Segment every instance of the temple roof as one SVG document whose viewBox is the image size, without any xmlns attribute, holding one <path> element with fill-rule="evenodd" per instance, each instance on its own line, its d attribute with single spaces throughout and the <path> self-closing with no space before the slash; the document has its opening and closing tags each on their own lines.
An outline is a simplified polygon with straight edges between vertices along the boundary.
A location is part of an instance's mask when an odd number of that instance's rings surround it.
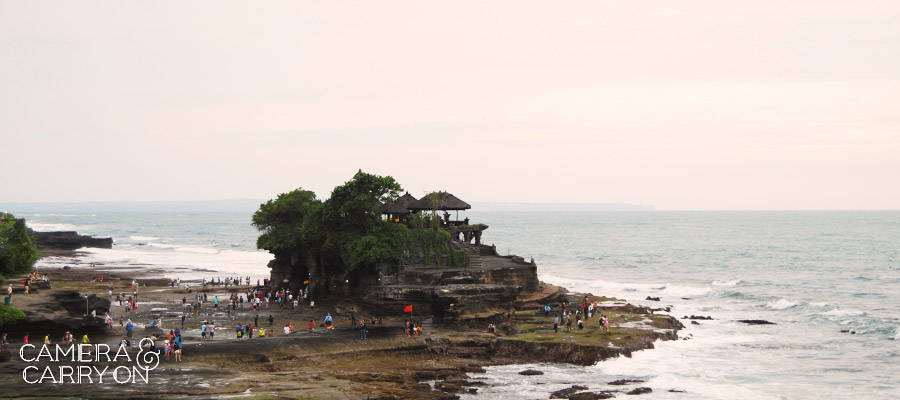
<svg viewBox="0 0 900 400">
<path fill-rule="evenodd" d="M 469 204 L 461 200 L 455 196 L 447 192 L 432 192 L 419 200 L 411 203 L 406 207 L 410 210 L 463 210 L 472 208 Z"/>
<path fill-rule="evenodd" d="M 410 213 L 408 206 L 412 203 L 417 201 L 417 199 L 411 195 L 408 192 L 396 200 L 382 205 L 381 210 L 381 214 L 390 214 L 395 215 L 406 214 Z"/>
</svg>

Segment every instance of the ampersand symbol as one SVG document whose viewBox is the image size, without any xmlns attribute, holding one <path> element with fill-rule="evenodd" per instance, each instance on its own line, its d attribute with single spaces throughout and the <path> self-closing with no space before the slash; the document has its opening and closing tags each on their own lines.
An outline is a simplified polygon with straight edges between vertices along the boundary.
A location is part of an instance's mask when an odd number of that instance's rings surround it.
<svg viewBox="0 0 900 400">
<path fill-rule="evenodd" d="M 155 369 L 158 365 L 160 361 L 160 356 L 158 352 L 152 351 L 144 351 L 144 345 L 145 341 L 149 341 L 149 347 L 153 348 L 154 344 L 153 339 L 145 338 L 140 341 L 139 346 L 140 350 L 138 354 L 136 359 L 138 366 L 148 371 Z"/>
</svg>

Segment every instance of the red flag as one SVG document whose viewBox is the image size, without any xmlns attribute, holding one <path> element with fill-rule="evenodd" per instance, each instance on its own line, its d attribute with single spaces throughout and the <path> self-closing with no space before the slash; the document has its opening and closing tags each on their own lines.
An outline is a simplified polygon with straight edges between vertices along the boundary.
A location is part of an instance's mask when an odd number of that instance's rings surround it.
<svg viewBox="0 0 900 400">
<path fill-rule="evenodd" d="M 413 311 L 412 308 L 414 306 L 410 305 L 405 307 L 404 312 L 409 312 L 411 313 Z"/>
</svg>

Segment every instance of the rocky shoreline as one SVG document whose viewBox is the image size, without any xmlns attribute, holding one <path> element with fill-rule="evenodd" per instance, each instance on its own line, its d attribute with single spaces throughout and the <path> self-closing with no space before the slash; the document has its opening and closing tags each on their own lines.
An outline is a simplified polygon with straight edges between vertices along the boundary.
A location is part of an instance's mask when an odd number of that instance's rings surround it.
<svg viewBox="0 0 900 400">
<path fill-rule="evenodd" d="M 422 319 L 425 336 L 408 338 L 402 331 L 403 316 L 377 316 L 383 323 L 369 326 L 369 340 L 359 341 L 358 331 L 347 322 L 347 310 L 358 305 L 342 300 L 316 300 L 316 310 L 264 309 L 259 312 L 263 319 L 271 313 L 276 319 L 276 330 L 285 320 L 293 323 L 296 333 L 248 340 L 236 340 L 225 313 L 205 309 L 198 318 L 188 318 L 185 333 L 185 363 L 164 362 L 154 372 L 150 384 L 118 385 L 116 390 L 138 397 L 220 396 L 243 393 L 269 393 L 284 397 L 312 396 L 318 398 L 406 398 L 439 399 L 457 398 L 460 393 L 476 393 L 482 383 L 467 375 L 492 365 L 550 362 L 589 365 L 612 357 L 629 356 L 635 351 L 652 348 L 655 340 L 675 340 L 681 324 L 672 317 L 654 314 L 652 310 L 605 299 L 603 309 L 613 319 L 609 335 L 592 328 L 555 335 L 542 312 L 531 306 L 542 301 L 575 300 L 566 290 L 542 283 L 542 293 L 520 299 L 521 309 L 498 323 L 498 334 L 456 326 L 446 327 Z M 105 282 L 92 281 L 100 269 L 54 270 L 39 271 L 49 275 L 54 286 L 27 295 L 14 295 L 14 304 L 27 312 L 29 318 L 18 328 L 9 329 L 12 349 L 18 348 L 23 330 L 29 330 L 34 339 L 48 333 L 56 339 L 66 330 L 89 334 L 96 341 L 114 344 L 121 338 L 115 327 L 111 333 L 97 320 L 83 317 L 83 293 L 89 293 L 96 309 L 111 308 L 111 316 L 126 315 L 137 323 L 135 338 L 163 333 L 158 329 L 147 326 L 152 316 L 163 315 L 163 327 L 167 329 L 180 318 L 182 298 L 189 295 L 183 288 L 172 288 L 166 279 L 138 278 L 145 309 L 133 314 L 123 314 L 121 308 L 109 304 L 101 293 L 111 280 L 121 290 L 132 277 L 118 276 L 114 270 L 105 270 Z M 21 374 L 26 364 L 14 355 L 0 367 L 4 371 L 0 383 L 20 388 L 16 395 L 85 396 L 102 399 L 122 396 L 104 385 L 23 385 Z M 198 329 L 201 320 L 215 320 L 222 331 L 214 342 L 200 341 Z M 334 331 L 300 329 L 311 319 L 319 322 L 325 313 L 331 313 L 339 323 Z M 238 310 L 235 321 L 252 321 L 252 311 Z M 228 293 L 218 287 L 201 292 L 222 298 Z M 376 317 L 361 308 L 359 318 Z"/>
<path fill-rule="evenodd" d="M 79 384 L 29 385 L 23 383 L 22 370 L 29 365 L 12 352 L 0 353 L 0 387 L 17 387 L 16 393 L 0 393 L 0 398 L 21 396 L 115 398 L 216 397 L 238 395 L 260 395 L 292 398 L 308 396 L 315 398 L 451 399 L 463 394 L 476 394 L 486 383 L 470 377 L 488 366 L 545 362 L 588 365 L 653 347 L 656 340 L 677 340 L 677 332 L 684 327 L 677 319 L 615 299 L 573 293 L 537 280 L 535 265 L 518 258 L 485 255 L 487 267 L 477 274 L 412 270 L 423 285 L 393 285 L 392 294 L 359 298 L 336 296 L 316 300 L 314 311 L 305 300 L 298 310 L 270 306 L 255 312 L 244 306 L 229 316 L 223 307 L 215 310 L 208 304 L 195 316 L 187 316 L 184 331 L 184 363 L 162 362 L 148 384 Z M 121 316 L 135 321 L 135 338 L 159 337 L 179 323 L 187 301 L 199 293 L 212 300 L 217 296 L 225 306 L 232 291 L 242 293 L 250 288 L 211 286 L 205 289 L 174 287 L 156 270 L 118 272 L 114 266 L 80 264 L 76 269 L 46 268 L 38 271 L 49 276 L 50 282 L 37 284 L 31 294 L 14 293 L 12 305 L 26 311 L 27 318 L 14 326 L 1 327 L 9 336 L 11 350 L 18 351 L 27 332 L 33 344 L 49 334 L 55 344 L 67 330 L 78 336 L 88 334 L 94 342 L 117 347 L 122 337 L 118 324 L 111 329 L 103 325 L 101 316 L 107 311 L 115 322 Z M 586 320 L 585 329 L 553 331 L 552 315 L 546 316 L 542 308 L 549 303 L 556 313 L 561 303 L 578 304 L 585 296 L 600 303 L 599 312 L 610 317 L 610 329 L 604 332 L 597 324 L 597 317 Z M 458 311 L 442 315 L 444 321 L 425 311 L 414 319 L 424 327 L 424 335 L 408 337 L 401 328 L 408 316 L 400 312 L 399 304 L 414 303 L 417 310 L 442 307 L 442 302 L 455 302 Z M 271 314 L 275 320 L 274 334 L 265 338 L 235 339 L 233 325 L 252 323 L 257 316 L 265 323 Z M 130 296 L 132 278 L 140 282 L 138 311 L 129 313 L 112 302 L 118 292 Z M 573 390 L 558 398 L 610 398 L 619 389 L 604 387 Z M 357 318 L 379 321 L 368 326 L 368 340 L 360 340 L 358 328 L 350 323 L 350 309 L 358 309 Z M 218 327 L 215 341 L 202 341 L 199 325 L 209 320 Z M 337 328 L 328 331 L 317 326 L 327 312 L 334 316 Z M 44 247 L 45 257 L 65 252 L 77 256 L 68 246 Z M 149 326 L 152 319 L 161 317 L 163 329 Z M 294 333 L 282 335 L 281 326 L 292 324 Z M 496 324 L 496 333 L 487 333 L 488 322 Z M 313 332 L 305 328 L 311 319 L 317 323 Z M 87 317 L 88 310 L 96 310 L 98 318 Z M 84 240 L 77 235 L 64 235 L 70 240 Z"/>
</svg>

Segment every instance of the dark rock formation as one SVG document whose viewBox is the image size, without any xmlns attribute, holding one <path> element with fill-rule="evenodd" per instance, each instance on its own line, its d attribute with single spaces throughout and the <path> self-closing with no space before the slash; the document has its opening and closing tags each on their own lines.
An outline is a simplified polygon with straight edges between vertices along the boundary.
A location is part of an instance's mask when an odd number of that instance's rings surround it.
<svg viewBox="0 0 900 400">
<path fill-rule="evenodd" d="M 677 335 L 673 332 L 656 332 L 637 338 L 626 347 L 616 347 L 581 345 L 575 343 L 533 342 L 502 338 L 497 338 L 493 349 L 494 355 L 520 360 L 528 360 L 532 362 L 561 362 L 589 366 L 605 359 L 623 356 L 630 357 L 633 351 L 648 349 L 654 349 L 654 340 L 677 340 Z"/>
<path fill-rule="evenodd" d="M 532 369 L 525 369 L 527 370 L 520 371 L 519 374 L 521 375 L 530 376 L 537 375 L 541 375 L 545 374 L 541 371 Z"/>
<path fill-rule="evenodd" d="M 90 310 L 95 310 L 98 316 L 108 312 L 112 302 L 108 299 L 99 297 L 93 294 L 88 296 L 87 299 L 77 292 L 66 290 L 53 293 L 53 299 L 64 309 L 72 315 L 83 315 Z"/>
<path fill-rule="evenodd" d="M 691 321 L 691 324 L 698 325 L 700 325 L 700 323 L 696 321 Z"/>
<path fill-rule="evenodd" d="M 660 298 L 658 297 L 653 297 L 647 296 L 645 300 L 654 301 L 660 301 Z"/>
<path fill-rule="evenodd" d="M 632 395 L 636 395 L 650 393 L 652 392 L 652 389 L 648 387 L 639 387 L 628 392 L 625 394 Z"/>
<path fill-rule="evenodd" d="M 590 400 L 607 399 L 615 397 L 611 392 L 583 392 L 581 393 L 577 393 L 569 396 L 568 399 L 571 400 Z"/>
<path fill-rule="evenodd" d="M 106 327 L 102 318 L 92 318 L 85 316 L 88 309 L 97 311 L 97 316 L 101 316 L 110 308 L 110 301 L 92 294 L 86 299 L 79 293 L 74 291 L 56 289 L 46 302 L 36 304 L 32 306 L 32 310 L 26 314 L 26 318 L 15 323 L 3 326 L 3 330 L 13 336 L 17 336 L 29 332 L 33 333 L 40 332 L 50 333 L 52 337 L 59 337 L 67 330 L 74 332 L 90 334 L 105 332 Z"/>
<path fill-rule="evenodd" d="M 550 394 L 550 399 L 566 399 L 577 392 L 586 390 L 589 388 L 585 386 L 576 385 L 571 386 L 571 387 L 555 391 Z"/>
<path fill-rule="evenodd" d="M 699 316 L 691 315 L 690 317 L 686 316 L 683 316 L 682 319 L 699 320 L 712 320 L 714 319 L 710 316 Z"/>
<path fill-rule="evenodd" d="M 642 380 L 636 380 L 624 379 L 621 379 L 610 382 L 607 383 L 610 385 L 624 385 L 632 383 L 642 383 L 646 381 Z"/>
<path fill-rule="evenodd" d="M 761 325 L 770 324 L 774 325 L 775 323 L 764 320 L 738 320 L 738 322 L 754 325 Z"/>
<path fill-rule="evenodd" d="M 113 245 L 113 238 L 96 238 L 86 235 L 80 235 L 74 231 L 38 232 L 30 231 L 39 250 L 76 250 L 83 247 L 102 248 L 110 249 Z"/>
</svg>

